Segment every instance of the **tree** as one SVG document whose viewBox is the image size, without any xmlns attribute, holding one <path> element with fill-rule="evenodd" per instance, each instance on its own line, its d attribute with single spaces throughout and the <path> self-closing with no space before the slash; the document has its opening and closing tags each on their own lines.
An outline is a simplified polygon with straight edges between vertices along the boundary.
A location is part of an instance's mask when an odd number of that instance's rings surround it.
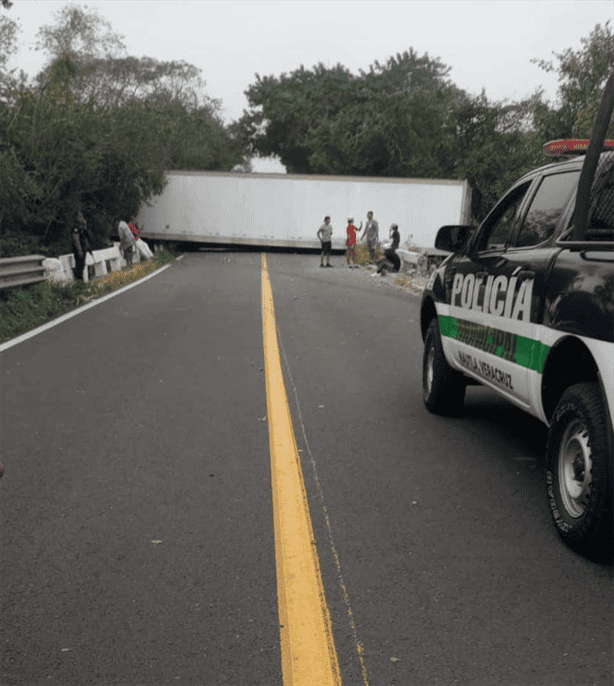
<svg viewBox="0 0 614 686">
<path fill-rule="evenodd" d="M 46 52 L 50 57 L 52 61 L 64 54 L 71 54 L 75 63 L 79 66 L 96 58 L 114 56 L 118 53 L 125 52 L 125 45 L 122 37 L 115 33 L 109 21 L 99 15 L 95 9 L 83 7 L 72 3 L 63 7 L 54 14 L 55 24 L 41 27 L 37 34 L 38 40 L 36 49 Z"/>
<path fill-rule="evenodd" d="M 240 142 L 223 123 L 216 112 L 208 106 L 203 106 L 190 111 L 176 104 L 165 106 L 170 118 L 168 138 L 169 150 L 169 158 L 167 169 L 185 169 L 230 170 L 236 165 L 246 164 L 244 150 Z"/>
<path fill-rule="evenodd" d="M 10 98 L 11 91 L 15 86 L 14 71 L 8 71 L 7 64 L 10 57 L 17 49 L 16 43 L 18 27 L 15 21 L 8 19 L 5 15 L 0 15 L 0 117 L 1 113 L 2 104 Z M 0 134 L 0 190 L 2 185 L 2 139 Z M 5 0 L 3 0 L 3 5 L 8 9 L 11 5 Z M 0 205 L 0 224 L 4 210 Z"/>
<path fill-rule="evenodd" d="M 17 35 L 20 30 L 16 22 L 4 15 L 0 15 L 0 69 L 3 73 L 6 70 L 8 61 L 11 55 L 17 51 Z"/>
<path fill-rule="evenodd" d="M 251 110 L 243 116 L 236 130 L 242 137 L 252 154 L 261 156 L 278 155 L 290 172 L 305 172 L 310 170 L 309 157 L 311 153 L 309 142 L 310 132 L 335 118 L 349 94 L 349 86 L 354 77 L 340 65 L 330 70 L 320 64 L 311 71 L 305 70 L 303 65 L 289 76 L 283 74 L 278 78 L 271 76 L 262 78 L 256 73 L 257 82 L 246 91 Z"/>
<path fill-rule="evenodd" d="M 178 102 L 189 110 L 201 107 L 208 107 L 213 111 L 218 111 L 220 103 L 209 98 L 204 92 L 205 83 L 200 69 L 184 61 L 163 62 L 149 57 L 138 58 L 126 55 L 126 47 L 122 37 L 114 32 L 110 23 L 94 10 L 70 4 L 55 14 L 55 23 L 50 26 L 44 26 L 39 30 L 37 48 L 49 54 L 51 64 L 62 55 L 69 54 L 79 70 L 70 84 L 77 103 L 94 103 L 99 107 L 116 107 L 133 100 L 156 102 Z M 40 88 L 48 80 L 49 65 L 36 77 Z"/>
<path fill-rule="evenodd" d="M 219 109 L 219 103 L 207 96 L 204 92 L 205 83 L 201 75 L 201 70 L 183 61 L 162 62 L 148 57 L 137 58 L 129 56 L 119 58 L 109 57 L 92 59 L 85 63 L 72 84 L 73 91 L 78 102 L 85 103 L 91 102 L 101 107 L 117 107 L 130 101 L 162 101 L 179 103 L 189 110 L 199 107 L 207 106 L 213 111 Z M 40 78 L 44 79 L 44 72 Z"/>
<path fill-rule="evenodd" d="M 541 148 L 531 127 L 534 100 L 530 98 L 519 103 L 489 102 L 484 89 L 479 96 L 464 96 L 452 111 L 449 120 L 446 177 L 466 179 L 472 189 L 472 216 L 475 223 L 480 222 L 507 188 L 520 176 L 541 163 Z"/>
<path fill-rule="evenodd" d="M 552 108 L 546 103 L 540 101 L 535 107 L 535 123 L 546 140 L 569 137 L 589 137 L 607 78 L 614 68 L 614 34 L 609 20 L 603 27 L 598 23 L 588 37 L 581 39 L 583 48 L 576 51 L 568 49 L 561 53 L 553 53 L 559 64 L 555 66 L 551 60 L 531 60 L 546 72 L 558 71 L 560 84 L 559 91 L 560 104 L 558 108 Z"/>
<path fill-rule="evenodd" d="M 309 71 L 302 67 L 288 75 L 260 77 L 246 91 L 250 107 L 238 124 L 238 130 L 252 153 L 260 156 L 277 155 L 291 173 L 361 174 L 393 176 L 422 176 L 439 174 L 437 133 L 446 120 L 448 107 L 459 92 L 447 79 L 449 68 L 427 54 L 420 56 L 411 49 L 386 60 L 385 65 L 375 61 L 368 71 L 353 75 L 342 65 L 327 69 L 321 63 Z"/>
<path fill-rule="evenodd" d="M 73 221 L 79 206 L 83 209 L 92 230 L 95 248 L 105 246 L 118 218 L 135 216 L 142 202 L 163 190 L 165 169 L 169 158 L 165 136 L 167 132 L 159 119 L 159 111 L 149 103 L 132 103 L 121 108 L 106 110 L 75 103 L 69 85 L 76 66 L 67 55 L 54 63 L 50 72 L 50 80 L 39 97 L 29 91 L 20 94 L 17 111 L 11 120 L 2 119 L 3 138 L 7 140 L 7 152 L 3 159 L 3 184 L 0 190 L 0 206 L 7 211 L 0 227 L 2 234 L 18 234 L 38 240 L 41 252 L 70 250 L 67 228 Z"/>
<path fill-rule="evenodd" d="M 94 248 L 105 246 L 119 218 L 135 217 L 143 202 L 163 191 L 165 170 L 180 168 L 229 170 L 245 161 L 243 148 L 237 135 L 219 117 L 220 103 L 206 96 L 200 70 L 183 61 L 161 62 L 148 57 L 138 58 L 121 55 L 123 40 L 113 32 L 109 23 L 89 10 L 71 4 L 56 15 L 56 23 L 39 30 L 39 48 L 49 53 L 49 63 L 37 77 L 36 87 L 26 88 L 14 81 L 7 88 L 7 98 L 0 98 L 0 141 L 2 145 L 0 199 L 0 232 L 4 254 L 24 254 L 20 250 L 53 254 L 70 250 L 69 229 L 79 207 L 83 210 L 93 235 Z M 0 17 L 0 78 L 4 62 L 1 55 L 9 54 L 14 43 L 15 25 Z"/>
<path fill-rule="evenodd" d="M 147 111 L 154 119 L 149 126 L 163 125 L 167 143 L 164 147 L 168 168 L 229 169 L 243 160 L 243 150 L 235 137 L 219 118 L 220 102 L 207 96 L 201 70 L 183 61 L 162 62 L 149 57 L 140 58 L 114 54 L 125 51 L 123 40 L 114 33 L 110 24 L 88 9 L 71 5 L 55 15 L 57 20 L 53 26 L 41 28 L 39 32 L 39 47 L 57 58 L 59 50 L 70 54 L 79 69 L 70 81 L 75 103 L 106 109 L 120 108 L 130 103 L 147 102 L 154 106 Z M 49 66 L 38 77 L 39 88 L 43 88 L 49 74 Z"/>
</svg>

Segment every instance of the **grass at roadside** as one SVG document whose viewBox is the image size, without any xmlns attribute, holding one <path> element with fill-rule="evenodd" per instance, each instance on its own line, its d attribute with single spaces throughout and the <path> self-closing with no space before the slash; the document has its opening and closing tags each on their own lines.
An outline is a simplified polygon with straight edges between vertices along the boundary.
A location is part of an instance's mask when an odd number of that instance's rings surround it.
<svg viewBox="0 0 614 686">
<path fill-rule="evenodd" d="M 147 275 L 173 260 L 178 254 L 165 250 L 156 253 L 154 260 L 138 263 L 131 268 L 115 272 L 87 284 L 77 281 L 66 286 L 43 282 L 22 287 L 14 287 L 0 290 L 0 343 L 29 331 L 97 297 L 114 291 Z"/>
<path fill-rule="evenodd" d="M 395 284 L 402 287 L 406 287 L 415 288 L 416 280 L 422 278 L 423 280 L 426 278 L 419 275 L 412 271 L 413 272 L 393 273 L 392 275 L 392 279 Z"/>
<path fill-rule="evenodd" d="M 393 272 L 386 277 L 391 284 L 410 290 L 415 293 L 421 293 L 423 289 L 423 285 L 426 279 L 415 272 L 415 271 L 409 272 L 401 272 L 397 273 Z M 360 244 L 356 246 L 356 262 L 363 267 L 368 267 L 370 258 L 368 247 L 364 244 Z M 384 256 L 383 251 L 379 245 L 376 254 L 376 261 L 380 259 Z M 369 268 L 374 269 L 374 267 Z"/>
<path fill-rule="evenodd" d="M 370 254 L 367 245 L 364 243 L 360 243 L 356 245 L 355 252 L 355 259 L 356 263 L 362 266 L 367 266 L 370 261 Z M 382 258 L 384 253 L 381 247 L 382 246 L 378 246 L 376 253 L 376 262 Z"/>
</svg>

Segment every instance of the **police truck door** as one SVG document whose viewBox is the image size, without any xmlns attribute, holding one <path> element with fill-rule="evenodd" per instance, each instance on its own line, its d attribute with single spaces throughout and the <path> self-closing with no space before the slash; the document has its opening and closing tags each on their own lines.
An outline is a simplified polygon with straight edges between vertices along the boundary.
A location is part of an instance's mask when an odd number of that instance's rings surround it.
<svg viewBox="0 0 614 686">
<path fill-rule="evenodd" d="M 513 188 L 491 212 L 481 226 L 466 255 L 456 256 L 447 267 L 445 275 L 446 300 L 450 305 L 450 330 L 446 331 L 442 328 L 442 340 L 448 360 L 457 368 L 488 386 L 492 386 L 524 408 L 528 409 L 527 369 L 517 363 L 515 357 L 518 334 L 528 336 L 530 332 L 530 306 L 533 282 L 521 275 L 522 267 L 514 260 L 509 260 L 507 252 L 516 234 L 532 181 L 528 180 Z"/>
</svg>

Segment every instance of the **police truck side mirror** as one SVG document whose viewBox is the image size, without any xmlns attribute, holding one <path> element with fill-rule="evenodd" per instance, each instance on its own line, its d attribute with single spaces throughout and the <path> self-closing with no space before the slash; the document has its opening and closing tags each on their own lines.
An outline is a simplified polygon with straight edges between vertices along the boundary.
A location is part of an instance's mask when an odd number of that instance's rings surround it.
<svg viewBox="0 0 614 686">
<path fill-rule="evenodd" d="M 464 249 L 471 234 L 472 227 L 468 225 L 447 225 L 440 228 L 437 233 L 435 241 L 435 248 L 449 252 L 462 252 Z"/>
</svg>

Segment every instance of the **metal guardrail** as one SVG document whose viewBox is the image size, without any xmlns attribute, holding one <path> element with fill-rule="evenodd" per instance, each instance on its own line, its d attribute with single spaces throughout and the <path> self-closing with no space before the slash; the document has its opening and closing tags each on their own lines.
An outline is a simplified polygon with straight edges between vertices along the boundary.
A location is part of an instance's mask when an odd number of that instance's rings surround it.
<svg viewBox="0 0 614 686">
<path fill-rule="evenodd" d="M 73 271 L 75 267 L 74 255 L 70 253 L 56 258 L 49 258 L 39 255 L 34 255 L 0 259 L 0 289 L 31 284 L 47 280 L 59 283 L 70 283 L 73 279 Z M 120 269 L 126 264 L 119 247 L 119 243 L 115 242 L 113 247 L 93 251 L 86 254 L 86 268 L 84 272 L 84 279 L 86 283 L 92 278 L 96 278 Z M 133 254 L 133 263 L 137 263 L 142 259 L 137 249 Z"/>
<path fill-rule="evenodd" d="M 40 255 L 30 255 L 12 258 L 0 258 L 0 289 L 15 286 L 25 285 L 46 280 L 46 271 L 42 263 L 45 257 Z"/>
</svg>

